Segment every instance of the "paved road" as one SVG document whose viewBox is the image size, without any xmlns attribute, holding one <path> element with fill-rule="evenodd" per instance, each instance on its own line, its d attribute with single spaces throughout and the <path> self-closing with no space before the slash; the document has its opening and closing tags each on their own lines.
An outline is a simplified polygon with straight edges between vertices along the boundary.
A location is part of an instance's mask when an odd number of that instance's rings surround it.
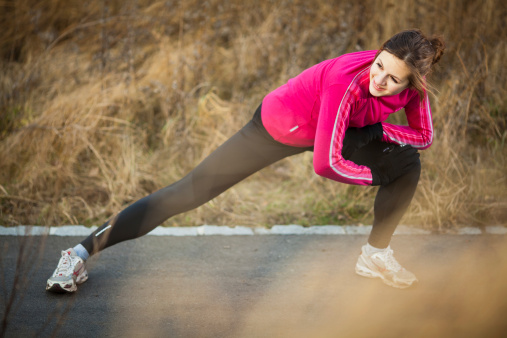
<svg viewBox="0 0 507 338">
<path fill-rule="evenodd" d="M 20 248 L 28 248 L 18 269 L 22 273 L 12 315 L 8 318 L 6 337 L 32 336 L 101 337 L 135 337 L 139 336 L 166 337 L 501 337 L 507 333 L 507 236 L 483 235 L 472 236 L 436 235 L 394 236 L 392 246 L 399 261 L 418 275 L 420 282 L 416 287 L 404 290 L 393 289 L 380 282 L 355 275 L 353 271 L 360 247 L 366 240 L 366 236 L 271 235 L 257 236 L 146 237 L 119 244 L 90 259 L 89 264 L 90 279 L 75 294 L 59 295 L 44 292 L 45 282 L 57 264 L 60 251 L 79 241 L 80 237 L 32 237 L 0 237 L 0 260 L 3 280 L 2 295 L 11 294 Z M 5 313 L 6 299 L 1 298 L 0 317 Z"/>
</svg>

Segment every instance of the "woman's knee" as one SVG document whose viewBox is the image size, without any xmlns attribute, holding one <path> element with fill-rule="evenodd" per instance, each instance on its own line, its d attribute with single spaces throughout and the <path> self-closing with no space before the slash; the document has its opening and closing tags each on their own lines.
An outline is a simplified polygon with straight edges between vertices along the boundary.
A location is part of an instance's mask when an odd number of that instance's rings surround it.
<svg viewBox="0 0 507 338">
<path fill-rule="evenodd" d="M 415 173 L 419 176 L 420 176 L 421 170 L 421 165 L 420 158 L 417 158 L 417 159 L 414 163 L 413 167 L 411 168 L 410 172 L 414 172 Z"/>
<path fill-rule="evenodd" d="M 420 177 L 421 171 L 421 163 L 419 158 L 418 157 L 403 176 L 408 177 L 406 178 L 411 178 L 411 181 L 413 181 L 416 183 L 418 182 Z"/>
</svg>

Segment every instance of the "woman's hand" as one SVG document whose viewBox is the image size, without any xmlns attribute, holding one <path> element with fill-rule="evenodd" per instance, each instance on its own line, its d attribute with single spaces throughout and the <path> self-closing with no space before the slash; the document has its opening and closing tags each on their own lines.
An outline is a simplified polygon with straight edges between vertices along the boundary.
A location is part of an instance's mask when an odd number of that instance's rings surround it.
<svg viewBox="0 0 507 338">
<path fill-rule="evenodd" d="M 344 159 L 350 159 L 353 153 L 367 144 L 374 140 L 381 140 L 383 135 L 383 130 L 382 125 L 380 122 L 373 125 L 369 125 L 361 128 L 356 128 L 352 127 L 347 129 L 345 133 L 342 150 L 342 155 Z"/>
<path fill-rule="evenodd" d="M 392 182 L 412 169 L 412 167 L 419 162 L 419 154 L 416 149 L 409 145 L 393 145 L 386 146 L 381 157 L 374 164 L 370 165 L 373 179 L 372 185 L 380 185 L 385 186 Z"/>
</svg>

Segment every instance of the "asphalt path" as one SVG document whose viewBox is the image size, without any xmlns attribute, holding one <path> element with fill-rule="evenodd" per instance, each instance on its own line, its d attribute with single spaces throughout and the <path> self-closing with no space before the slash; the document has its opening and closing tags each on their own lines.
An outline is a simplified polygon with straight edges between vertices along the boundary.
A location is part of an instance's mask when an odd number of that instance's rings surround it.
<svg viewBox="0 0 507 338">
<path fill-rule="evenodd" d="M 91 258 L 88 263 L 89 279 L 72 294 L 53 294 L 45 291 L 45 283 L 57 264 L 61 251 L 79 242 L 81 237 L 26 237 L 0 236 L 1 301 L 0 318 L 8 311 L 5 337 L 55 336 L 62 337 L 366 337 L 506 337 L 507 330 L 507 235 L 429 235 L 395 236 L 391 245 L 399 262 L 418 276 L 418 286 L 402 290 L 384 285 L 380 280 L 361 277 L 353 272 L 361 246 L 367 241 L 364 235 L 257 235 L 240 236 L 146 237 L 118 244 Z"/>
</svg>

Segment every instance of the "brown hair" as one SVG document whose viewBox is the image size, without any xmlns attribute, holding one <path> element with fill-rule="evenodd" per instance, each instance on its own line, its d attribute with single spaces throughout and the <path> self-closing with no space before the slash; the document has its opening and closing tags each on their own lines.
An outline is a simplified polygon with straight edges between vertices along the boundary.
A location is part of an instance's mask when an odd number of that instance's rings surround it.
<svg viewBox="0 0 507 338">
<path fill-rule="evenodd" d="M 386 51 L 398 58 L 398 59 L 403 60 L 411 72 L 409 79 L 410 86 L 419 93 L 421 100 L 424 98 L 424 93 L 427 89 L 427 85 L 425 77 L 430 73 L 433 65 L 439 61 L 445 50 L 445 46 L 443 38 L 439 36 L 426 37 L 419 29 L 412 29 L 403 31 L 395 35 L 385 42 L 378 51 L 375 59 L 382 51 Z"/>
</svg>

